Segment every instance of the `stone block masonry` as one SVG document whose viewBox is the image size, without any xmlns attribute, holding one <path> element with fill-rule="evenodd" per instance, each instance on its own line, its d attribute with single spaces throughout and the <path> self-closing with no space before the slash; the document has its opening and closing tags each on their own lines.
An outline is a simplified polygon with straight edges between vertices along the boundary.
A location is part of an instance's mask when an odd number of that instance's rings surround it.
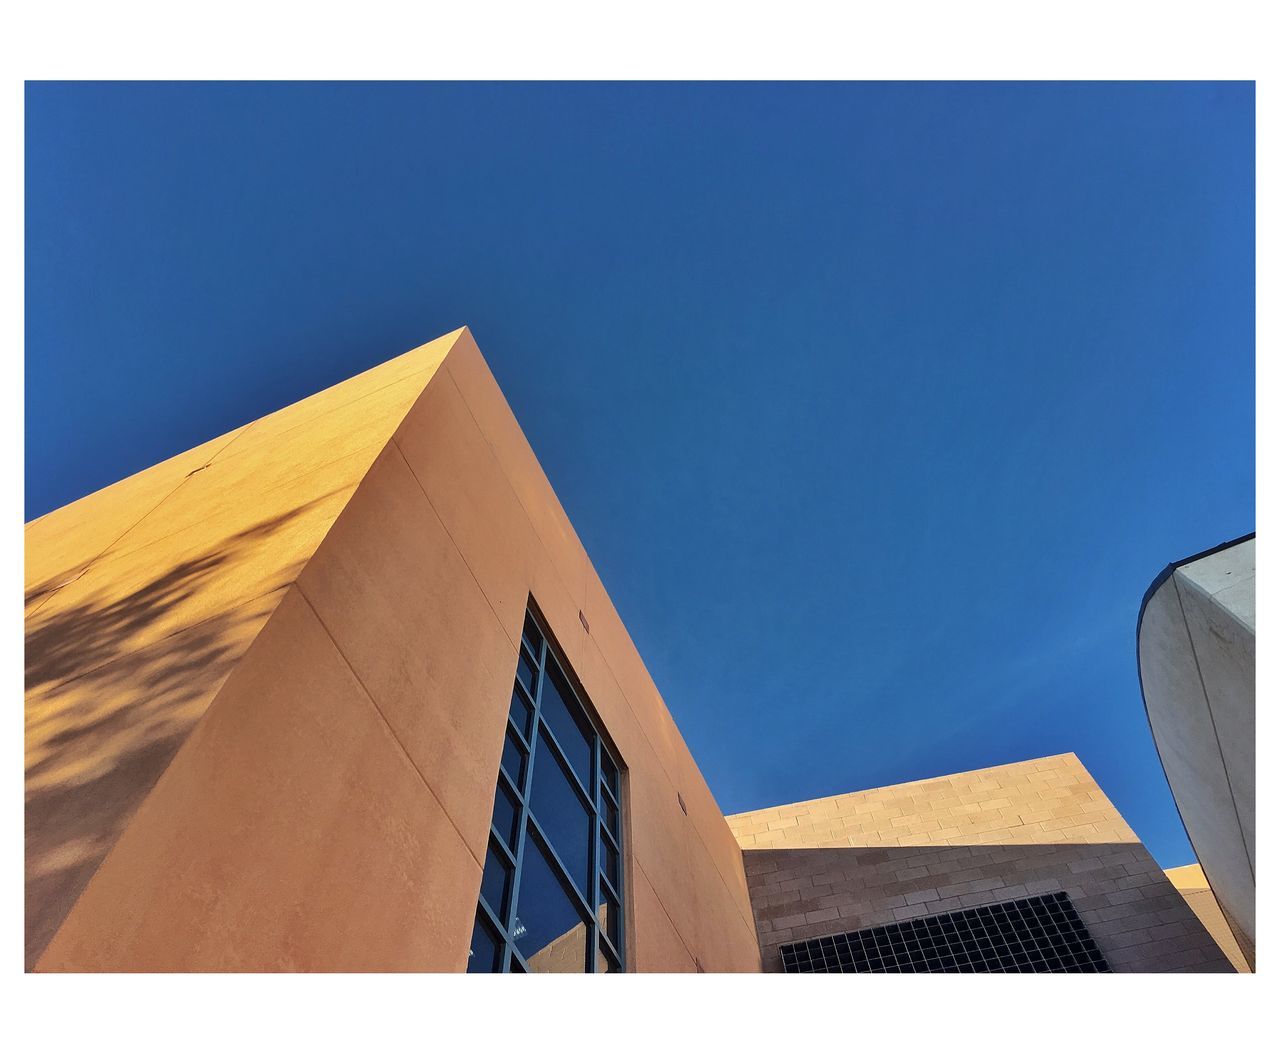
<svg viewBox="0 0 1280 1053">
<path fill-rule="evenodd" d="M 742 850 L 765 971 L 781 971 L 779 947 L 787 943 L 1051 892 L 1066 892 L 1115 972 L 1234 972 L 1215 941 L 1075 755 L 1067 754 L 744 813 L 728 817 Z"/>
</svg>

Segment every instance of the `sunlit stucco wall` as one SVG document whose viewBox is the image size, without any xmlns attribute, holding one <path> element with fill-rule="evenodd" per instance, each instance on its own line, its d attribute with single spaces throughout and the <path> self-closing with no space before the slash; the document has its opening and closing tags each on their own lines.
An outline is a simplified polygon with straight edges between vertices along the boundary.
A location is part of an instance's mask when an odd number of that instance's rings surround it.
<svg viewBox="0 0 1280 1053">
<path fill-rule="evenodd" d="M 173 757 L 265 625 L 459 335 L 451 334 L 32 521 L 25 527 L 26 673 L 25 729 L 26 963 L 30 969 Z"/>
<path fill-rule="evenodd" d="M 281 593 L 246 647 L 230 656 L 189 730 L 66 915 L 37 964 L 40 969 L 462 970 L 465 964 L 524 609 L 531 594 L 626 767 L 628 967 L 642 971 L 759 970 L 759 958 L 740 850 L 554 493 L 469 333 L 463 330 L 418 389 L 295 574 L 276 586 Z M 147 688 L 126 676 L 122 710 L 146 704 Z M 209 500 L 235 509 L 242 495 L 220 488 Z M 347 431 L 317 430 L 316 442 L 333 442 Z"/>
</svg>

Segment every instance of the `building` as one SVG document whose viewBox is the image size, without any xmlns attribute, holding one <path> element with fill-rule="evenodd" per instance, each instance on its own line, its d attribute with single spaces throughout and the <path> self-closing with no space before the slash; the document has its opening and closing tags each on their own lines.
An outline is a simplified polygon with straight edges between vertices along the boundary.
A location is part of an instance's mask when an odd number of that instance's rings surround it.
<svg viewBox="0 0 1280 1053">
<path fill-rule="evenodd" d="M 838 971 L 932 971 L 933 957 L 942 953 L 964 971 L 972 971 L 980 951 L 984 970 L 1022 965 L 1016 955 L 1043 953 L 1047 961 L 1068 971 L 1231 971 L 1222 951 L 1073 753 L 730 816 L 728 820 L 742 847 L 765 971 L 804 971 L 804 955 L 822 950 L 822 971 L 829 971 L 833 957 Z M 1051 930 L 1068 931 L 1080 934 L 1063 949 Z M 1019 939 L 1001 944 L 999 929 L 1016 929 Z M 852 929 L 865 933 L 856 942 L 840 938 Z M 1016 912 L 998 907 L 1017 903 Z"/>
<path fill-rule="evenodd" d="M 920 952 L 921 967 L 950 969 L 1229 970 L 1211 937 L 1072 755 L 725 818 L 478 350 L 465 328 L 33 521 L 26 527 L 26 967 L 36 971 L 755 971 L 827 961 L 854 962 L 847 933 L 898 924 L 867 939 Z"/>
<path fill-rule="evenodd" d="M 1255 960 L 1255 536 L 1251 534 L 1169 565 L 1153 582 L 1142 601 L 1137 630 L 1138 665 L 1143 697 L 1155 744 L 1188 835 L 1204 873 L 1251 968 Z"/>
<path fill-rule="evenodd" d="M 1247 973 L 1252 971 L 1199 864 L 1192 864 L 1166 870 L 1165 874 L 1182 895 L 1238 973 Z"/>
</svg>

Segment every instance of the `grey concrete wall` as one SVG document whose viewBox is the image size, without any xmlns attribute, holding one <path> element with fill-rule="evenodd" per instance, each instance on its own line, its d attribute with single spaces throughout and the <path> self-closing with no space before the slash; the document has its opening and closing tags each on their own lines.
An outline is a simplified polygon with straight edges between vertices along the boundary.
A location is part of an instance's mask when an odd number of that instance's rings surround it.
<svg viewBox="0 0 1280 1053">
<path fill-rule="evenodd" d="M 1148 596 L 1140 619 L 1138 635 L 1139 668 L 1144 699 L 1155 742 L 1186 830 L 1209 882 L 1252 966 L 1255 934 L 1255 541 L 1251 538 L 1172 568 Z"/>
</svg>

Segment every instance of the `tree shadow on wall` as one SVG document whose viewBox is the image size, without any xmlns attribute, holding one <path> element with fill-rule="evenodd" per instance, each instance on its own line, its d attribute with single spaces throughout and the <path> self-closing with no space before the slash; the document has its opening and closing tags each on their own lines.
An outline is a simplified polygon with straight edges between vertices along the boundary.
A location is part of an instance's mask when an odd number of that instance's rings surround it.
<svg viewBox="0 0 1280 1053">
<path fill-rule="evenodd" d="M 26 967 L 29 971 L 110 849 L 280 598 L 281 590 L 295 579 L 305 559 L 289 558 L 273 568 L 263 554 L 281 533 L 331 496 L 331 492 L 259 522 L 165 568 L 124 594 L 111 578 L 110 557 L 89 568 L 104 585 L 69 602 L 60 602 L 59 591 L 78 583 L 64 574 L 28 591 L 28 598 L 49 595 L 27 616 L 25 744 Z M 265 575 L 254 577 L 250 559 L 269 566 Z M 228 600 L 218 603 L 218 587 L 226 587 Z"/>
</svg>

